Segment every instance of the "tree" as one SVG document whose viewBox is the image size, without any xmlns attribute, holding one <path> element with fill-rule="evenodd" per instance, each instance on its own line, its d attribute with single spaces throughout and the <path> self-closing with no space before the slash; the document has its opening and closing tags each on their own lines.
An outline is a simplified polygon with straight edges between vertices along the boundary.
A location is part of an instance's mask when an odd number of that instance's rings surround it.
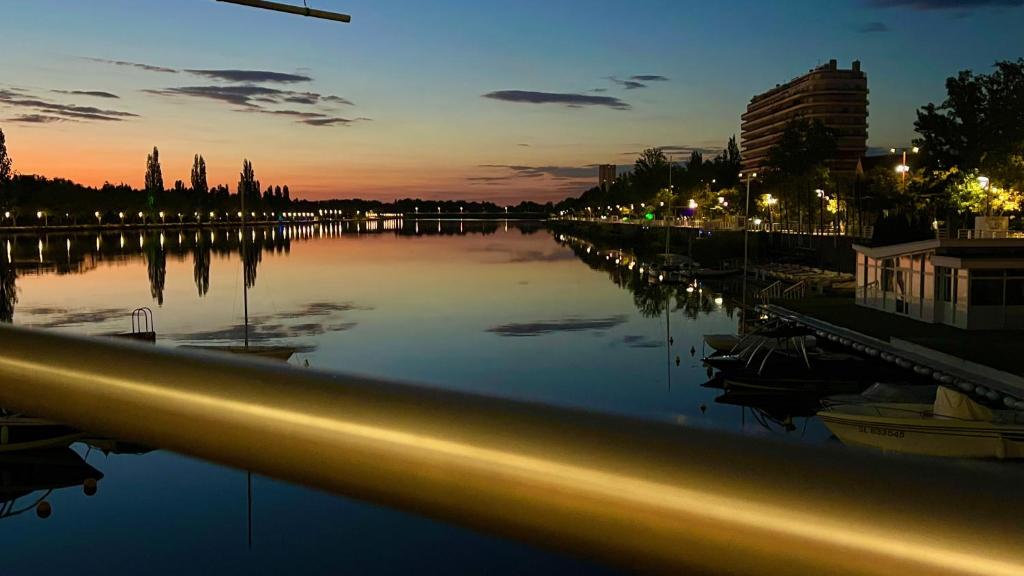
<svg viewBox="0 0 1024 576">
<path fill-rule="evenodd" d="M 944 179 L 944 173 L 955 168 L 964 174 L 971 173 L 985 175 L 995 187 L 1018 192 L 1024 188 L 1024 58 L 996 63 L 994 72 L 986 75 L 963 71 L 946 81 L 947 98 L 941 105 L 930 103 L 919 110 L 915 127 L 920 136 L 914 143 L 920 148 L 920 159 L 928 175 Z M 974 193 L 969 190 L 974 184 L 953 179 L 948 181 L 947 193 L 962 200 Z"/>
<path fill-rule="evenodd" d="M 290 195 L 289 188 L 286 184 L 283 188 L 283 196 L 286 203 L 290 202 Z"/>
<path fill-rule="evenodd" d="M 982 181 L 977 171 L 965 172 L 960 172 L 954 169 L 950 179 L 953 205 L 962 213 L 967 212 L 975 214 L 1002 215 L 1007 213 L 1020 211 L 1024 197 L 1019 190 L 995 186 L 989 181 L 986 186 Z"/>
<path fill-rule="evenodd" d="M 148 206 L 151 210 L 155 207 L 156 199 L 162 196 L 164 188 L 161 168 L 159 158 L 159 150 L 154 146 L 152 154 L 148 155 L 147 160 L 147 167 L 145 177 L 145 188 L 147 195 Z"/>
<path fill-rule="evenodd" d="M 205 160 L 201 155 L 195 154 L 191 175 L 191 185 L 194 192 L 201 197 L 205 197 L 209 191 L 207 179 Z"/>
<path fill-rule="evenodd" d="M 7 189 L 13 175 L 12 162 L 7 150 L 5 136 L 1 128 L 0 131 L 0 205 L 6 205 L 10 200 L 7 194 Z"/>
<path fill-rule="evenodd" d="M 827 189 L 830 182 L 828 161 L 836 156 L 837 146 L 835 132 L 818 120 L 797 119 L 787 124 L 779 141 L 769 152 L 768 162 L 769 170 L 768 184 L 777 189 L 780 202 L 780 211 L 787 217 L 795 210 L 798 228 L 803 229 L 806 214 L 807 228 L 813 228 L 815 210 L 821 211 L 822 202 L 813 194 L 816 188 Z"/>
<path fill-rule="evenodd" d="M 254 194 L 258 194 L 258 186 L 251 162 L 244 158 L 237 190 L 240 200 L 243 199 L 247 201 L 251 201 Z"/>
</svg>

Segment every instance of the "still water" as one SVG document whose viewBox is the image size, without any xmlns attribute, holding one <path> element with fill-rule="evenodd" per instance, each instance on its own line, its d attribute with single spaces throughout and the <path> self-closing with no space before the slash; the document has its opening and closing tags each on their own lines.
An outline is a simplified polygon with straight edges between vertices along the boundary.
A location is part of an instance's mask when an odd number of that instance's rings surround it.
<svg viewBox="0 0 1024 576">
<path fill-rule="evenodd" d="M 819 421 L 790 413 L 715 403 L 722 391 L 699 386 L 709 378 L 700 362 L 703 333 L 735 332 L 738 318 L 718 286 L 707 285 L 688 290 L 650 286 L 614 252 L 605 252 L 531 222 L 480 222 L 455 220 L 294 225 L 250 230 L 246 262 L 240 258 L 240 230 L 227 228 L 8 236 L 0 236 L 0 314 L 19 324 L 90 335 L 130 331 L 133 308 L 152 307 L 158 346 L 241 343 L 244 289 L 247 277 L 251 341 L 299 347 L 291 364 L 418 382 L 426 385 L 631 415 L 648 419 L 814 443 L 832 442 Z M 119 455 L 76 443 L 55 462 L 28 462 L 0 455 L 5 505 L 0 514 L 5 574 L 66 573 L 87 574 L 217 572 L 225 573 L 458 572 L 517 573 L 532 571 L 571 573 L 604 570 L 578 560 L 397 512 L 259 477 L 254 479 L 252 546 L 248 544 L 247 474 L 163 451 Z M 39 519 L 31 505 L 45 495 L 53 510 L 50 518 Z M 81 480 L 101 477 L 94 493 Z"/>
</svg>

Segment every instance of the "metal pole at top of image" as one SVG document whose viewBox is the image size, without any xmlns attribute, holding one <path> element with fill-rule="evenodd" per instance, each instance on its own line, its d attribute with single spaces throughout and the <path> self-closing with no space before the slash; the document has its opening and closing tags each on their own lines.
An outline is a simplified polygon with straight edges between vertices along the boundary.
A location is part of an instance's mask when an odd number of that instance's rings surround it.
<svg viewBox="0 0 1024 576">
<path fill-rule="evenodd" d="M 308 6 L 297 6 L 263 0 L 218 0 L 216 1 L 275 11 L 340 22 L 347 23 L 351 22 L 351 16 L 346 14 L 309 8 Z"/>
</svg>

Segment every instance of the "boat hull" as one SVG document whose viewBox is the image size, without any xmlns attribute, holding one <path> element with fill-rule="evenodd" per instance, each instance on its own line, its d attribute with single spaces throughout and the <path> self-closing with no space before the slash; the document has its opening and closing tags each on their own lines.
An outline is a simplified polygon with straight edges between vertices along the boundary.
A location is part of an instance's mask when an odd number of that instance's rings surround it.
<svg viewBox="0 0 1024 576">
<path fill-rule="evenodd" d="M 835 436 L 846 445 L 866 447 L 891 452 L 942 457 L 1015 459 L 1024 458 L 1024 426 L 994 425 L 990 422 L 952 420 L 931 418 L 906 418 L 853 414 L 842 414 L 823 410 L 818 416 Z"/>
</svg>

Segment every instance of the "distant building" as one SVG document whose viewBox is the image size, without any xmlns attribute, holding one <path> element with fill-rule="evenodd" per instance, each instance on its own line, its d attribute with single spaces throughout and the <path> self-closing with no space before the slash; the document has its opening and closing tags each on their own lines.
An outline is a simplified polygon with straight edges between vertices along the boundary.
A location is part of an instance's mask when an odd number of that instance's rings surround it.
<svg viewBox="0 0 1024 576">
<path fill-rule="evenodd" d="M 742 168 L 744 172 L 763 171 L 767 164 L 769 152 L 780 140 L 787 124 L 796 119 L 819 120 L 837 133 L 838 153 L 829 163 L 834 176 L 853 176 L 856 170 L 858 162 L 865 154 L 867 147 L 868 89 L 866 76 L 857 60 L 853 62 L 850 70 L 839 69 L 836 59 L 816 68 L 806 74 L 752 98 L 741 121 Z"/>
<path fill-rule="evenodd" d="M 1008 230 L 1009 219 L 1004 217 L 978 217 L 975 229 L 960 230 L 953 238 L 942 238 L 882 246 L 853 245 L 856 254 L 857 304 L 919 321 L 953 326 L 966 329 L 1020 329 L 1024 324 L 1024 233 Z"/>
<path fill-rule="evenodd" d="M 599 166 L 599 182 L 598 186 L 603 189 L 605 189 L 614 183 L 617 177 L 617 166 L 615 165 L 603 164 Z"/>
</svg>

